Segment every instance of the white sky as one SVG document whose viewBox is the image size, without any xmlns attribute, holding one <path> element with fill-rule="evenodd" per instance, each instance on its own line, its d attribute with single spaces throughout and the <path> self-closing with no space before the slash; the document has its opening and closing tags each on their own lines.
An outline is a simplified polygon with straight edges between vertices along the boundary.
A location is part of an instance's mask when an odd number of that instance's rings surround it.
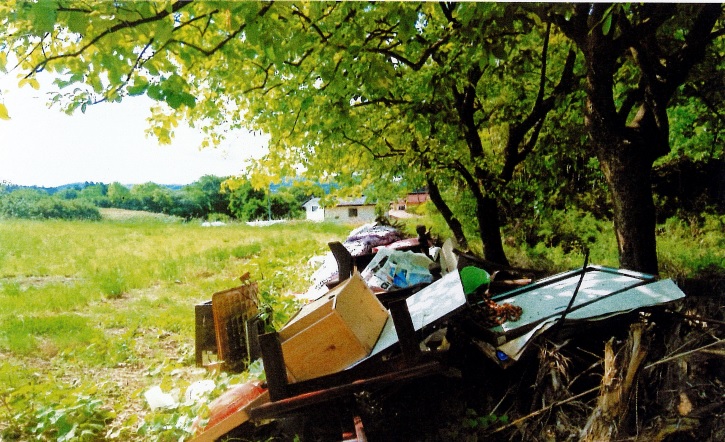
<svg viewBox="0 0 725 442">
<path fill-rule="evenodd" d="M 151 181 L 160 184 L 190 184 L 204 175 L 226 176 L 242 174 L 247 158 L 260 156 L 267 147 L 267 137 L 240 131 L 229 134 L 222 146 L 200 150 L 201 132 L 180 124 L 171 145 L 159 145 L 155 138 L 145 136 L 145 131 L 152 101 L 145 96 L 131 97 L 120 103 L 104 103 L 88 107 L 85 114 L 78 111 L 69 117 L 57 107 L 48 109 L 46 92 L 26 86 L 17 89 L 17 73 L 0 74 L 0 102 L 7 106 L 11 120 L 0 120 L 0 181 L 20 185 L 34 185 L 50 187 L 85 181 L 109 183 L 116 181 L 125 184 L 138 184 Z"/>
</svg>

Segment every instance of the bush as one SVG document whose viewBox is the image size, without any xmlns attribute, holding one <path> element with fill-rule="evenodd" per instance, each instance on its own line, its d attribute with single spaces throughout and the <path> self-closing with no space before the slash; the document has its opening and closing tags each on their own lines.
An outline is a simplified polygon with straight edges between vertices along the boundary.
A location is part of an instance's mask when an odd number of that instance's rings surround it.
<svg viewBox="0 0 725 442">
<path fill-rule="evenodd" d="M 9 218 L 34 219 L 90 220 L 97 221 L 101 219 L 101 215 L 98 209 L 91 202 L 80 200 L 68 200 L 57 197 L 51 196 L 44 192 L 35 190 L 25 189 L 0 194 L 0 217 Z"/>
</svg>

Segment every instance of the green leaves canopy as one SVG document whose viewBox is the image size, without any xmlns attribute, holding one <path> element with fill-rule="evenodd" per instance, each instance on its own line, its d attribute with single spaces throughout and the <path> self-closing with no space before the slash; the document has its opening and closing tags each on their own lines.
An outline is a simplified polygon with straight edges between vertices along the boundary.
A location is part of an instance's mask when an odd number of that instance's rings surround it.
<svg viewBox="0 0 725 442">
<path fill-rule="evenodd" d="M 622 25 L 641 22 L 651 39 L 659 26 L 675 38 L 687 38 L 670 7 L 601 6 L 597 23 L 588 23 L 588 6 L 487 3 L 235 2 L 209 1 L 100 2 L 89 7 L 86 2 L 45 0 L 33 2 L 7 2 L 0 5 L 1 67 L 10 59 L 17 59 L 22 81 L 36 87 L 35 73 L 50 71 L 61 89 L 53 100 L 69 112 L 102 101 L 117 101 L 129 96 L 146 95 L 160 103 L 152 111 L 152 134 L 168 143 L 180 118 L 190 121 L 208 135 L 205 145 L 218 143 L 229 128 L 246 127 L 271 134 L 270 153 L 256 165 L 257 187 L 302 169 L 315 180 L 333 179 L 354 195 L 365 189 L 370 197 L 392 191 L 396 181 L 409 186 L 444 184 L 450 201 L 460 200 L 459 188 L 472 197 L 484 247 L 500 248 L 498 217 L 499 202 L 518 197 L 522 182 L 538 188 L 537 199 L 545 199 L 542 176 L 556 182 L 557 169 L 590 163 L 582 151 L 581 112 L 574 104 L 584 102 L 578 87 L 587 67 L 576 57 L 575 46 L 593 35 L 619 42 L 628 31 L 634 60 L 653 58 L 655 40 L 641 41 Z M 597 87 L 622 97 L 626 109 L 628 88 L 655 74 L 639 71 L 631 56 L 617 60 L 617 77 L 604 75 Z M 537 154 L 540 139 L 548 143 L 532 170 L 520 166 L 527 157 Z M 562 152 L 570 154 L 569 161 L 557 161 Z M 549 113 L 557 112 L 556 122 L 546 121 Z"/>
</svg>

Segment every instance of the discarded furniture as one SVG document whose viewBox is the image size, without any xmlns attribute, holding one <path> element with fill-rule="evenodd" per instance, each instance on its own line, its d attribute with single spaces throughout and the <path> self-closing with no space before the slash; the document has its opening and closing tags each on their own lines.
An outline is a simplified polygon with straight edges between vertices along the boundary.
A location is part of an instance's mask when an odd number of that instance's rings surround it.
<svg viewBox="0 0 725 442">
<path fill-rule="evenodd" d="M 388 317 L 388 313 L 362 279 L 359 273 L 355 273 L 326 294 L 318 299 L 304 306 L 278 333 L 284 355 L 287 372 L 292 380 L 301 381 L 340 371 L 367 356 L 377 341 Z"/>
<path fill-rule="evenodd" d="M 398 384 L 407 380 L 446 372 L 448 368 L 441 362 L 439 353 L 421 351 L 421 332 L 425 327 L 445 318 L 462 308 L 466 303 L 457 274 L 453 273 L 447 279 L 424 288 L 414 287 L 389 293 L 385 300 L 391 311 L 386 311 L 379 335 L 368 356 L 346 368 L 332 373 L 296 382 L 289 375 L 290 362 L 285 359 L 291 353 L 283 351 L 284 337 L 282 331 L 260 335 L 259 339 L 266 377 L 268 391 L 236 411 L 226 416 L 215 426 L 208 427 L 194 438 L 194 442 L 205 442 L 215 440 L 227 432 L 251 419 L 257 421 L 318 412 L 321 405 L 349 400 L 356 393 Z M 315 330 L 315 325 L 323 324 L 327 321 L 338 321 L 337 312 L 328 311 L 323 315 L 306 312 L 291 323 L 293 332 L 308 330 L 313 338 L 325 335 L 323 330 Z M 362 424 L 359 417 L 355 416 L 355 429 L 362 434 Z M 347 284 L 359 283 L 359 275 L 354 274 Z M 348 324 L 338 323 L 331 328 L 340 330 Z M 322 303 L 323 313 L 330 303 Z M 349 285 L 338 286 L 341 292 Z M 373 297 L 364 302 L 378 301 Z M 355 301 L 355 291 L 350 298 Z M 292 336 L 303 337 L 294 332 Z M 303 345 L 308 339 L 301 339 Z"/>
<path fill-rule="evenodd" d="M 386 299 L 390 312 L 379 338 L 368 356 L 344 370 L 299 382 L 290 382 L 279 332 L 260 335 L 260 342 L 270 396 L 270 402 L 250 409 L 251 419 L 266 419 L 311 411 L 310 406 L 350 395 L 366 389 L 388 385 L 414 378 L 443 372 L 446 368 L 438 359 L 436 352 L 422 352 L 420 348 L 421 333 L 424 328 L 439 322 L 465 307 L 466 302 L 457 273 L 453 272 L 440 280 L 424 288 L 414 287 L 390 293 Z"/>
<path fill-rule="evenodd" d="M 246 274 L 240 278 L 242 282 L 240 286 L 214 293 L 211 300 L 195 305 L 195 362 L 197 366 L 205 366 L 204 355 L 210 353 L 216 353 L 217 364 L 221 364 L 223 369 L 232 370 L 242 370 L 250 361 L 259 357 L 259 350 L 257 337 L 262 325 L 258 318 L 258 288 L 256 282 L 249 282 L 249 275 Z M 216 364 L 210 361 L 209 366 Z"/>
<path fill-rule="evenodd" d="M 249 281 L 247 273 L 246 278 L 242 277 L 243 282 L 240 286 L 212 294 L 212 305 L 219 360 L 222 364 L 224 369 L 231 370 L 240 370 L 245 368 L 249 362 L 257 358 L 259 353 L 257 342 L 258 326 L 258 320 L 256 316 L 258 312 L 258 287 L 256 282 Z"/>
</svg>

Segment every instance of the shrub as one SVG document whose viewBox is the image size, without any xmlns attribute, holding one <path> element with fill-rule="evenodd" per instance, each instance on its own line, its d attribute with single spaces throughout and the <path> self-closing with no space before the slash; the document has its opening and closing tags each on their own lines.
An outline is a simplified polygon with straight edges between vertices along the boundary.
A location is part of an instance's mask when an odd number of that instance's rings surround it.
<svg viewBox="0 0 725 442">
<path fill-rule="evenodd" d="M 0 217 L 11 218 L 34 219 L 90 220 L 97 221 L 101 219 L 100 211 L 90 202 L 81 200 L 68 200 L 58 197 L 50 196 L 45 192 L 27 189 L 23 189 L 12 192 L 0 194 Z"/>
</svg>

